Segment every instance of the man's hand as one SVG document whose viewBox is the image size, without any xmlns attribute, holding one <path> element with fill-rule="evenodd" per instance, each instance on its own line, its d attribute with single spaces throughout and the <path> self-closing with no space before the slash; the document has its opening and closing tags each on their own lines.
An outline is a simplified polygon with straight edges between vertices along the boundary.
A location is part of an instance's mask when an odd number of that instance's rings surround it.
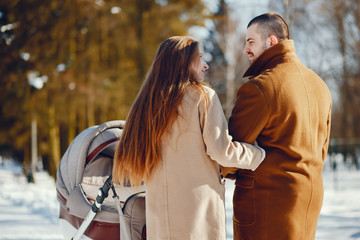
<svg viewBox="0 0 360 240">
<path fill-rule="evenodd" d="M 236 180 L 236 172 L 238 169 L 239 168 L 223 167 L 221 165 L 221 173 L 223 177 L 234 180 L 235 178 Z"/>
</svg>

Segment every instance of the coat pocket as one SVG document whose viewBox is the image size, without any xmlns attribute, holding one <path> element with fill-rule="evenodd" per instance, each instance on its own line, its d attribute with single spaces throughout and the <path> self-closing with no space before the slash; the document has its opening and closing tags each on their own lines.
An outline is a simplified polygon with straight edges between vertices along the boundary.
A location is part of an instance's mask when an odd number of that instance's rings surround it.
<svg viewBox="0 0 360 240">
<path fill-rule="evenodd" d="M 242 175 L 238 174 L 235 184 L 235 188 L 233 200 L 234 216 L 234 224 L 243 225 L 251 225 L 255 220 L 255 183 L 254 176 L 248 175 Z"/>
</svg>

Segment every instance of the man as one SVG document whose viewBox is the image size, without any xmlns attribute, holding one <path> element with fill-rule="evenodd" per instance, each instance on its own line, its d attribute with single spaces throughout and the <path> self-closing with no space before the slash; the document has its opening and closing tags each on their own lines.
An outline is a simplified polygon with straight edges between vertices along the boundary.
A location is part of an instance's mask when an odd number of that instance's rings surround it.
<svg viewBox="0 0 360 240">
<path fill-rule="evenodd" d="M 223 175 L 237 180 L 233 199 L 234 215 L 234 239 L 275 240 L 303 240 L 314 239 L 323 198 L 322 170 L 327 152 L 329 140 L 332 101 L 329 89 L 321 78 L 302 64 L 296 55 L 293 41 L 289 39 L 289 32 L 287 24 L 278 14 L 268 13 L 254 18 L 248 25 L 244 52 L 248 55 L 251 64 L 244 76 L 250 79 L 238 90 L 236 103 L 229 121 L 229 130 L 234 140 L 252 143 L 256 140 L 260 146 L 266 150 L 266 157 L 262 164 L 255 171 L 241 170 L 230 168 L 223 168 Z"/>
</svg>

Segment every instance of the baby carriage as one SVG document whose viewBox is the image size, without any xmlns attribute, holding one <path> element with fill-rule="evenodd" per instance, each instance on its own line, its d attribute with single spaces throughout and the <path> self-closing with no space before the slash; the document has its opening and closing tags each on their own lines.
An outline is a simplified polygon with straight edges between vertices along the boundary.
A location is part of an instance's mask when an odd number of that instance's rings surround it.
<svg viewBox="0 0 360 240">
<path fill-rule="evenodd" d="M 57 196 L 60 206 L 60 221 L 65 239 L 107 239 L 111 240 L 146 239 L 145 214 L 145 186 L 137 187 L 124 186 L 126 187 L 113 186 L 111 182 L 111 177 L 113 162 L 113 157 L 120 138 L 125 121 L 111 121 L 100 125 L 94 126 L 84 130 L 74 139 L 61 159 L 57 172 L 57 179 L 56 184 L 57 192 Z"/>
</svg>

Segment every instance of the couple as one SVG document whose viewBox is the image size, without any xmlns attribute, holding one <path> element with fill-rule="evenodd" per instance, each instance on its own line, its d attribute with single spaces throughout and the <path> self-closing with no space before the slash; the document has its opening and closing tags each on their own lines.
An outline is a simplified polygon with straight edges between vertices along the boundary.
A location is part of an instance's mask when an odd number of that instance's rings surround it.
<svg viewBox="0 0 360 240">
<path fill-rule="evenodd" d="M 252 63 L 244 76 L 251 78 L 238 91 L 236 103 L 229 121 L 229 129 L 219 100 L 215 92 L 203 84 L 205 72 L 208 66 L 203 57 L 203 52 L 198 42 L 190 37 L 171 37 L 161 44 L 143 85 L 129 113 L 114 160 L 113 177 L 120 184 L 125 179 L 138 186 L 144 179 L 146 186 L 146 211 L 147 237 L 151 240 L 174 239 L 203 239 L 226 240 L 224 196 L 225 190 L 222 176 L 236 179 L 234 197 L 234 239 L 314 239 L 323 196 L 322 169 L 329 142 L 331 99 L 330 93 L 323 80 L 301 63 L 295 53 L 294 43 L 289 39 L 288 26 L 278 14 L 268 13 L 255 18 L 248 24 L 245 51 Z M 252 145 L 256 140 L 259 146 Z"/>
</svg>

